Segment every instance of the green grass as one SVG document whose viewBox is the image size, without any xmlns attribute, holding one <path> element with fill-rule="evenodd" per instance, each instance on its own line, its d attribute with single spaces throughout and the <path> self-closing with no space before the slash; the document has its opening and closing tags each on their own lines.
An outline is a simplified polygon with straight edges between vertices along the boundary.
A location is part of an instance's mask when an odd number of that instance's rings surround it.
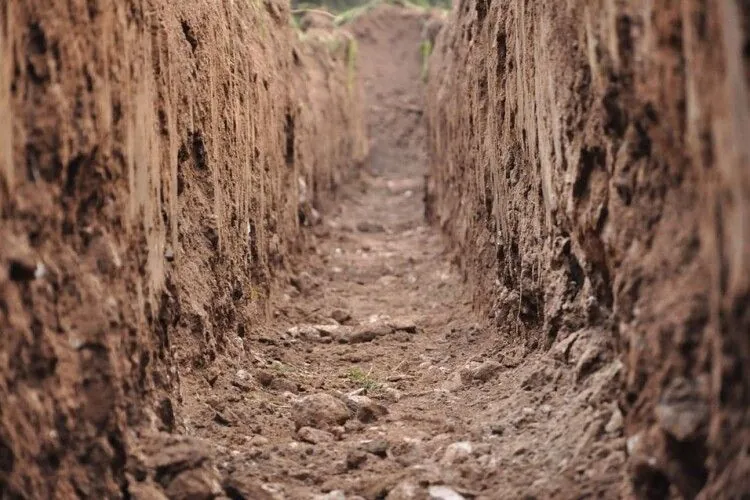
<svg viewBox="0 0 750 500">
<path fill-rule="evenodd" d="M 421 56 L 422 60 L 422 65 L 421 76 L 423 81 L 426 82 L 428 78 L 429 72 L 429 59 L 433 49 L 432 44 L 429 40 L 423 40 L 420 45 Z"/>
<path fill-rule="evenodd" d="M 376 379 L 371 376 L 369 372 L 365 373 L 360 367 L 352 367 L 347 373 L 347 377 L 352 383 L 365 390 L 365 392 L 373 392 L 378 390 L 383 386 Z"/>
</svg>

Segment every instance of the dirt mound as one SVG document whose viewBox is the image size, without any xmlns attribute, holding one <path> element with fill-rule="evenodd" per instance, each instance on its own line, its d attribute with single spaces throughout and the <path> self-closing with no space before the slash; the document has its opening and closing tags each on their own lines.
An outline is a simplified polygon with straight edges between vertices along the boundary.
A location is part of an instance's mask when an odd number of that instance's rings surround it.
<svg viewBox="0 0 750 500">
<path fill-rule="evenodd" d="M 574 1 L 563 9 L 549 2 L 462 1 L 454 17 L 440 35 L 430 64 L 428 105 L 430 170 L 428 196 L 432 217 L 446 229 L 461 252 L 464 270 L 475 285 L 475 298 L 506 335 L 517 337 L 530 347 L 558 344 L 594 324 L 601 330 L 601 341 L 620 354 L 626 365 L 626 382 L 620 393 L 626 420 L 631 479 L 637 495 L 660 499 L 672 491 L 690 498 L 700 493 L 707 498 L 740 496 L 749 492 L 747 455 L 750 399 L 749 295 L 750 155 L 745 137 L 749 121 L 746 38 L 749 12 L 738 2 L 708 3 L 688 2 L 650 8 Z"/>
<path fill-rule="evenodd" d="M 315 182 L 315 199 L 300 199 L 305 179 L 341 177 L 366 154 L 357 89 L 354 85 L 344 37 L 341 50 L 305 44 L 291 28 L 289 6 L 276 1 L 215 3 L 197 0 L 188 2 L 72 2 L 10 1 L 0 6 L 0 146 L 0 239 L 0 331 L 0 491 L 9 496 L 115 498 L 129 493 L 125 467 L 132 427 L 142 426 L 171 431 L 180 423 L 179 404 L 183 381 L 199 376 L 210 378 L 215 359 L 243 352 L 248 329 L 264 317 L 274 269 L 283 268 L 291 250 L 298 248 L 299 214 L 329 196 L 336 183 Z"/>
</svg>

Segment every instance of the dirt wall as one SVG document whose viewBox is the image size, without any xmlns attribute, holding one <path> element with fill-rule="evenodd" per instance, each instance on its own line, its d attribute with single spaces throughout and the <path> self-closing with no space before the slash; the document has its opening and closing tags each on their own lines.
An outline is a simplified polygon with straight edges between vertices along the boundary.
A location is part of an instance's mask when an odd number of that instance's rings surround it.
<svg viewBox="0 0 750 500">
<path fill-rule="evenodd" d="M 125 467 L 132 430 L 143 425 L 172 431 L 179 414 L 180 377 L 190 377 L 197 368 L 208 368 L 219 356 L 243 356 L 245 332 L 263 319 L 274 270 L 285 267 L 285 256 L 296 248 L 301 214 L 312 201 L 300 198 L 304 177 L 338 178 L 367 154 L 357 92 L 346 53 L 347 38 L 339 39 L 344 51 L 302 42 L 290 26 L 289 5 L 274 0 L 239 2 L 192 2 L 80 0 L 69 2 L 12 1 L 0 4 L 0 290 L 0 485 L 3 498 L 115 498 L 127 495 Z M 335 183 L 316 183 L 318 201 L 330 196 Z"/>
<path fill-rule="evenodd" d="M 477 284 L 475 301 L 494 317 L 503 337 L 545 347 L 593 326 L 603 344 L 622 357 L 628 371 L 620 402 L 626 412 L 630 478 L 641 497 L 663 498 L 670 488 L 686 497 L 727 498 L 750 493 L 748 447 L 750 443 L 750 277 L 750 153 L 746 136 L 750 125 L 748 37 L 750 14 L 744 2 L 669 1 L 665 2 L 519 2 L 508 0 L 462 0 L 439 38 L 430 61 L 428 107 L 430 174 L 428 185 L 429 215 L 446 229 L 461 252 L 466 277 Z"/>
</svg>

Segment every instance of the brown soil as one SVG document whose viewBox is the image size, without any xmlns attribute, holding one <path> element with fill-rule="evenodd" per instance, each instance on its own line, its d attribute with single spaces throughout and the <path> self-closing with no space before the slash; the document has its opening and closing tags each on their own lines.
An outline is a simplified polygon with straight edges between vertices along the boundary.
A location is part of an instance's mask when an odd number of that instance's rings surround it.
<svg viewBox="0 0 750 500">
<path fill-rule="evenodd" d="M 620 391 L 628 438 L 630 478 L 642 497 L 737 498 L 750 494 L 748 447 L 750 423 L 749 260 L 750 155 L 746 141 L 750 112 L 748 105 L 748 2 L 610 2 L 570 1 L 565 3 L 469 0 L 462 2 L 436 44 L 429 80 L 430 212 L 459 250 L 477 301 L 501 329 L 514 317 L 519 319 L 516 337 L 526 345 L 547 347 L 596 326 L 600 342 L 611 344 L 625 364 L 626 382 Z"/>
<path fill-rule="evenodd" d="M 250 329 L 245 339 L 246 357 L 226 358 L 218 371 L 184 381 L 183 434 L 200 439 L 200 446 L 209 448 L 225 484 L 255 485 L 272 498 L 311 498 L 317 495 L 397 499 L 430 498 L 430 487 L 447 486 L 467 498 L 571 498 L 579 495 L 612 496 L 619 491 L 625 457 L 621 426 L 613 414 L 621 415 L 612 400 L 622 375 L 622 363 L 609 359 L 607 349 L 597 341 L 598 331 L 582 332 L 559 349 L 544 354 L 500 339 L 495 328 L 478 318 L 446 240 L 423 219 L 423 175 L 425 168 L 421 120 L 423 91 L 419 45 L 425 13 L 383 6 L 351 26 L 359 42 L 361 74 L 367 87 L 372 150 L 371 173 L 346 186 L 322 224 L 310 230 L 309 257 L 295 259 L 289 285 L 280 289 L 272 305 L 275 322 Z M 372 408 L 352 409 L 338 422 L 309 424 L 297 422 L 304 398 L 328 394 L 345 401 L 351 393 L 369 396 Z M 156 461 L 170 452 L 158 451 Z"/>
<path fill-rule="evenodd" d="M 737 2 L 673 2 L 654 14 L 619 2 L 525 2 L 465 0 L 448 16 L 407 6 L 381 5 L 339 30 L 323 13 L 304 18 L 302 33 L 291 29 L 289 6 L 276 0 L 248 1 L 122 2 L 13 0 L 0 4 L 0 391 L 0 498 L 261 499 L 349 499 L 744 498 L 748 485 L 748 243 L 748 154 L 739 138 L 747 126 L 747 11 Z M 422 54 L 425 38 L 435 47 L 426 76 Z"/>
</svg>

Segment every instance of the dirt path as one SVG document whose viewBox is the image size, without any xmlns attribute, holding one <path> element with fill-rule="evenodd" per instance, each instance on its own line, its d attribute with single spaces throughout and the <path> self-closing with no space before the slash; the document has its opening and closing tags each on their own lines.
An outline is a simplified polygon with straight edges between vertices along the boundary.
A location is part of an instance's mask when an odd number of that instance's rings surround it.
<svg viewBox="0 0 750 500">
<path fill-rule="evenodd" d="M 423 183 L 424 165 L 419 51 L 419 30 L 424 18 L 408 11 L 387 8 L 353 26 L 360 43 L 374 145 L 372 164 L 357 182 L 343 189 L 337 209 L 325 215 L 323 223 L 310 231 L 309 255 L 294 264 L 296 271 L 274 304 L 275 324 L 250 331 L 237 349 L 245 349 L 245 356 L 231 356 L 224 369 L 184 381 L 185 434 L 200 440 L 190 442 L 188 456 L 213 453 L 227 492 L 238 498 L 484 499 L 574 497 L 616 494 L 625 458 L 621 416 L 608 399 L 621 367 L 603 358 L 604 350 L 582 335 L 544 354 L 501 342 L 502 332 L 489 326 L 470 309 L 470 294 L 439 231 L 424 222 Z M 165 457 L 184 444 L 157 440 L 144 454 Z"/>
</svg>

